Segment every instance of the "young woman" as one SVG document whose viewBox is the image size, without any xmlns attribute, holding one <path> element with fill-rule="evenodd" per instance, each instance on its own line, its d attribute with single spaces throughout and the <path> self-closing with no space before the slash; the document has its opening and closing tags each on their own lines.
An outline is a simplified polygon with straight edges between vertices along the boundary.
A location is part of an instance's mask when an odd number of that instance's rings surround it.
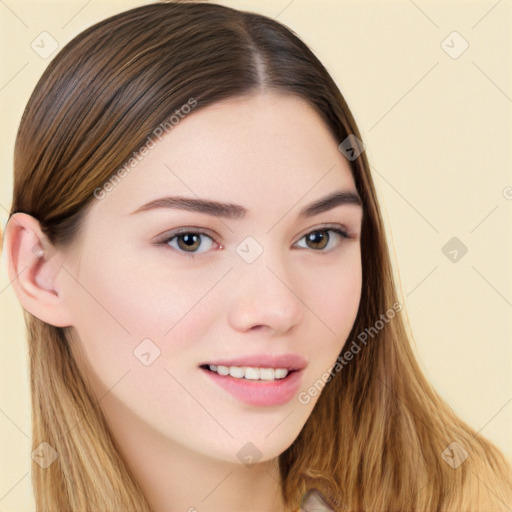
<svg viewBox="0 0 512 512">
<path fill-rule="evenodd" d="M 273 20 L 212 3 L 154 3 L 108 18 L 78 35 L 55 57 L 36 86 L 23 115 L 16 142 L 14 197 L 4 242 L 10 278 L 23 308 L 28 328 L 33 415 L 33 484 L 38 511 L 271 512 L 329 509 L 348 511 L 510 511 L 512 488 L 509 466 L 498 449 L 457 418 L 424 378 L 413 355 L 397 295 L 377 199 L 361 137 L 346 102 L 322 64 L 290 30 Z"/>
</svg>

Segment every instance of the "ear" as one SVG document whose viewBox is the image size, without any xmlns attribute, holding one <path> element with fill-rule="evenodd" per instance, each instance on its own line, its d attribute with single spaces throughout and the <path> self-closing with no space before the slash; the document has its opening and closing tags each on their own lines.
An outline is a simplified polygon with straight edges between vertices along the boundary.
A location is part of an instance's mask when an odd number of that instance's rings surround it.
<svg viewBox="0 0 512 512">
<path fill-rule="evenodd" d="M 70 316 L 62 299 L 63 294 L 57 278 L 61 271 L 63 257 L 50 242 L 41 229 L 39 222 L 33 217 L 24 213 L 15 213 L 10 217 L 6 226 L 3 250 L 5 257 L 9 279 L 23 308 L 39 319 L 51 325 L 59 327 L 65 327 L 71 325 Z"/>
</svg>

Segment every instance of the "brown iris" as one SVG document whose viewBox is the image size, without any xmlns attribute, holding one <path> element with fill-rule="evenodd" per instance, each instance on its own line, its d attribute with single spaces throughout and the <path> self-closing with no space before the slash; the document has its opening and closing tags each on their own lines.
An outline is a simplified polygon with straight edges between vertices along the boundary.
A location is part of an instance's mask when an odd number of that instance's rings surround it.
<svg viewBox="0 0 512 512">
<path fill-rule="evenodd" d="M 329 241 L 329 235 L 326 229 L 322 231 L 316 231 L 309 233 L 306 237 L 306 242 L 310 248 L 315 249 L 322 249 L 326 247 Z M 314 245 L 309 245 L 310 242 Z"/>
<path fill-rule="evenodd" d="M 199 248 L 201 242 L 201 238 L 199 234 L 189 233 L 185 233 L 177 236 L 178 246 L 182 249 L 188 252 L 193 252 Z"/>
</svg>

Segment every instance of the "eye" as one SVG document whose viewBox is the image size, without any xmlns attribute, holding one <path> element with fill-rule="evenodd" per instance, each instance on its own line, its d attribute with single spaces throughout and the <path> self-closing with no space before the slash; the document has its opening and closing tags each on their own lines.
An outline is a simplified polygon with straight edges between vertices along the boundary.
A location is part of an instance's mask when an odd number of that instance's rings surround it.
<svg viewBox="0 0 512 512">
<path fill-rule="evenodd" d="M 157 242 L 160 245 L 168 245 L 174 249 L 185 254 L 189 257 L 194 257 L 194 255 L 209 251 L 216 243 L 211 236 L 206 233 L 202 232 L 184 229 L 179 230 L 181 231 L 169 234 L 163 239 Z"/>
<path fill-rule="evenodd" d="M 327 252 L 332 249 L 335 244 L 336 239 L 344 238 L 346 239 L 350 238 L 347 232 L 338 227 L 323 226 L 308 233 L 301 238 L 297 244 L 302 240 L 304 240 L 306 245 L 298 245 L 300 248 L 311 249 L 318 251 Z"/>
<path fill-rule="evenodd" d="M 190 228 L 179 228 L 179 229 L 166 234 L 159 240 L 156 241 L 157 245 L 162 245 L 169 246 L 174 250 L 179 252 L 192 259 L 197 254 L 206 253 L 216 246 L 221 249 L 223 247 L 215 241 L 212 235 L 202 231 L 198 231 Z M 302 249 L 312 249 L 318 252 L 328 252 L 336 247 L 337 243 L 341 243 L 341 239 L 347 239 L 352 238 L 339 225 L 332 226 L 323 226 L 313 230 L 302 237 L 295 245 Z M 303 240 L 306 245 L 300 245 Z"/>
</svg>

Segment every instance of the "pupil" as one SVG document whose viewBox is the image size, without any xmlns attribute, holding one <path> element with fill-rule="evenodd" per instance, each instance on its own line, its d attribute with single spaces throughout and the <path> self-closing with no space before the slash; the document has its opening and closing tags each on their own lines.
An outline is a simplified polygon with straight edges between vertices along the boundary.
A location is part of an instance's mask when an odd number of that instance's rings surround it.
<svg viewBox="0 0 512 512">
<path fill-rule="evenodd" d="M 184 236 L 184 240 L 186 244 L 194 243 L 195 242 L 193 238 L 196 236 L 194 235 L 187 234 L 185 235 Z"/>
</svg>

